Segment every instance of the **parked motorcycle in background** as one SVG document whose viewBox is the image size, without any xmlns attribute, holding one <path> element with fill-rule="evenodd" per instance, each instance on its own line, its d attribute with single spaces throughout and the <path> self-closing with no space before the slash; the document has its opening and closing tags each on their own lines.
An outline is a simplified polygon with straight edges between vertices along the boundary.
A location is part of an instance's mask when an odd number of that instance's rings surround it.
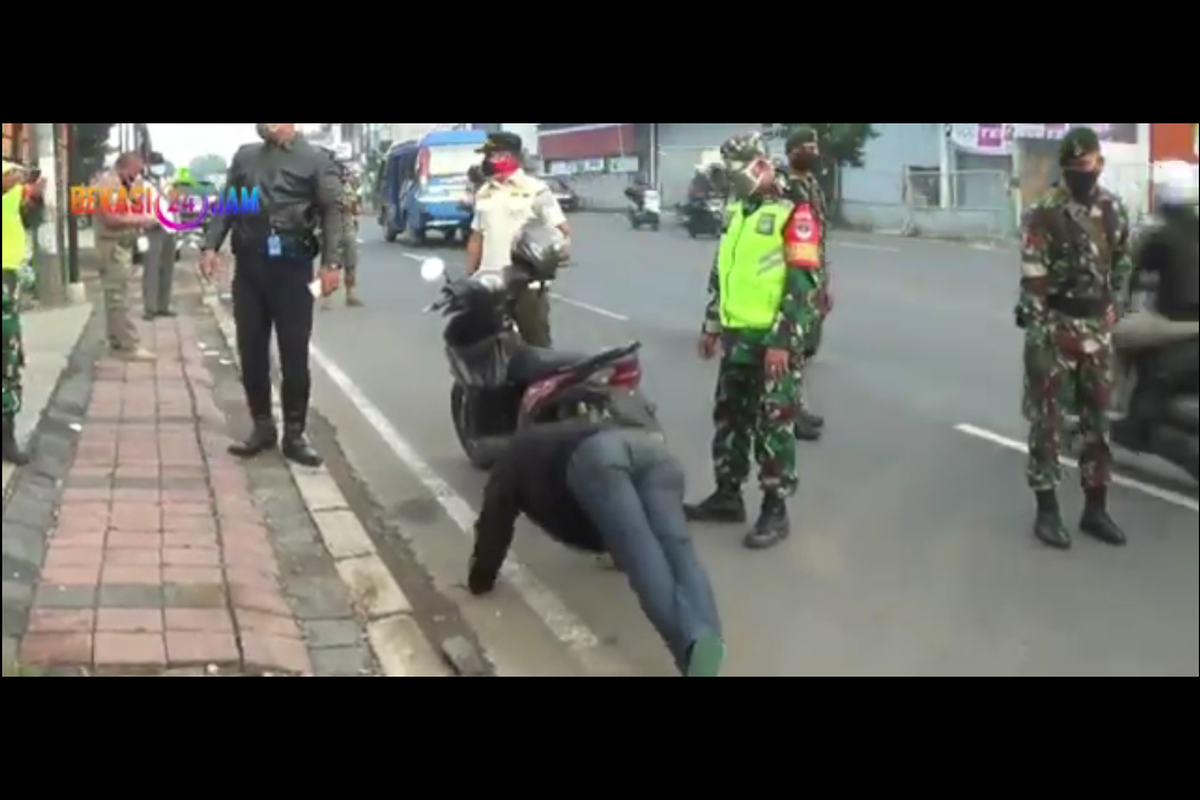
<svg viewBox="0 0 1200 800">
<path fill-rule="evenodd" d="M 725 206 L 724 199 L 717 196 L 710 196 L 704 198 L 694 197 L 687 203 L 684 209 L 686 228 L 690 237 L 695 238 L 702 236 L 721 236 L 724 222 Z"/>
<path fill-rule="evenodd" d="M 658 232 L 661 222 L 661 196 L 657 190 L 646 187 L 631 187 L 625 191 L 625 195 L 630 201 L 632 205 L 627 215 L 634 230 L 639 230 L 644 226 Z"/>
</svg>

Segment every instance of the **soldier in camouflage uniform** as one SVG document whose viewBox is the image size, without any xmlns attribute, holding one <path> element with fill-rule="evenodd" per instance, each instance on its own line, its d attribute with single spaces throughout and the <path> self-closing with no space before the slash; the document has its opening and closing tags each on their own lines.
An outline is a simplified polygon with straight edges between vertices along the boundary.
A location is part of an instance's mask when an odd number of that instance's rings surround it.
<svg viewBox="0 0 1200 800">
<path fill-rule="evenodd" d="M 1030 424 L 1027 480 L 1038 501 L 1033 534 L 1049 547 L 1068 549 L 1072 539 L 1062 520 L 1055 488 L 1063 476 L 1059 460 L 1063 434 L 1063 388 L 1073 384 L 1077 397 L 1081 443 L 1080 466 L 1086 501 L 1079 529 L 1105 543 L 1120 547 L 1127 538 L 1107 512 L 1107 493 L 1111 478 L 1108 412 L 1112 381 L 1112 327 L 1116 320 L 1116 299 L 1123 297 L 1133 269 L 1128 214 L 1121 200 L 1098 185 L 1103 163 L 1098 136 L 1091 128 L 1074 128 L 1065 136 L 1060 149 L 1062 180 L 1028 211 L 1023 222 L 1022 280 L 1015 321 L 1025 332 L 1025 378 L 1023 411 Z"/>
<path fill-rule="evenodd" d="M 351 307 L 362 307 L 363 303 L 357 291 L 357 273 L 359 222 L 358 217 L 361 212 L 360 181 L 357 175 L 345 162 L 335 159 L 342 179 L 342 209 L 344 230 L 343 249 L 341 260 L 345 278 L 346 306 Z M 330 298 L 323 299 L 323 308 L 329 308 Z"/>
<path fill-rule="evenodd" d="M 733 197 L 709 285 L 710 296 L 700 342 L 700 354 L 708 360 L 722 350 L 713 414 L 715 429 L 712 447 L 716 492 L 685 511 L 692 521 L 743 523 L 747 517 L 741 488 L 749 475 L 752 450 L 758 462 L 763 499 L 760 515 L 743 542 L 750 549 L 768 549 L 791 534 L 786 502 L 797 488 L 795 422 L 798 403 L 795 366 L 802 354 L 805 332 L 812 322 L 809 299 L 821 264 L 815 217 L 809 207 L 796 205 L 784 196 L 776 171 L 756 136 L 737 137 L 721 148 Z"/>
<path fill-rule="evenodd" d="M 781 174 L 785 182 L 786 196 L 798 206 L 809 206 L 816 221 L 821 253 L 821 268 L 815 274 L 818 286 L 807 299 L 814 317 L 820 314 L 820 293 L 827 280 L 827 206 L 825 194 L 816 175 L 820 162 L 818 138 L 816 131 L 808 127 L 802 127 L 795 130 L 786 142 L 787 166 Z M 819 440 L 825 419 L 808 411 L 805 397 L 803 374 L 804 360 L 803 355 L 796 365 L 796 377 L 800 401 L 795 428 L 796 438 L 805 441 Z"/>
<path fill-rule="evenodd" d="M 3 462 L 18 465 L 27 464 L 27 455 L 21 451 L 16 442 L 15 419 L 21 408 L 22 398 L 22 374 L 25 363 L 21 332 L 17 271 L 7 269 L 4 273 L 2 304 L 2 319 L 3 381 L 2 387 L 3 451 Z"/>
</svg>

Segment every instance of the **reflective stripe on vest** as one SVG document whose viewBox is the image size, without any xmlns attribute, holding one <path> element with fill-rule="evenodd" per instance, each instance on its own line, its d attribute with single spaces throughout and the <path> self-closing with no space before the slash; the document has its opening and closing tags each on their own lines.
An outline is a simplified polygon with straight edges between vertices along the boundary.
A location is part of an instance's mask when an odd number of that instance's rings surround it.
<svg viewBox="0 0 1200 800">
<path fill-rule="evenodd" d="M 773 327 L 782 298 L 786 279 L 786 265 L 784 249 L 784 229 L 794 205 L 785 199 L 765 202 L 749 215 L 745 215 L 743 203 L 731 203 L 729 221 L 719 244 L 718 269 L 720 284 L 720 314 L 722 327 L 731 330 L 768 330 Z"/>
<path fill-rule="evenodd" d="M 0 233 L 3 237 L 2 248 L 2 266 L 5 271 L 18 270 L 26 257 L 26 232 L 21 219 L 20 211 L 24 190 L 23 184 L 17 184 L 2 196 L 2 227 Z M 11 166 L 7 161 L 3 163 L 6 170 Z"/>
</svg>

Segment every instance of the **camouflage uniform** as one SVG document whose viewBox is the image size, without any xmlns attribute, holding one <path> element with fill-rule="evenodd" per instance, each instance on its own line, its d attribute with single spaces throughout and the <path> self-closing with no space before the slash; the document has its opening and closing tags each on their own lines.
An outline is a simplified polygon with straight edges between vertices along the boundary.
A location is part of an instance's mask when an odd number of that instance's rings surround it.
<svg viewBox="0 0 1200 800">
<path fill-rule="evenodd" d="M 12 420 L 22 408 L 22 372 L 25 365 L 25 357 L 23 348 L 19 304 L 18 272 L 5 270 L 3 277 L 2 326 L 3 376 L 2 387 L 2 415 L 5 420 Z"/>
<path fill-rule="evenodd" d="M 1034 532 L 1050 545 L 1066 547 L 1070 542 L 1061 524 L 1054 492 L 1063 475 L 1059 459 L 1062 446 L 1064 399 L 1072 395 L 1079 415 L 1081 480 L 1089 499 L 1089 509 L 1111 524 L 1104 509 L 1105 490 L 1112 480 L 1108 412 L 1112 387 L 1112 319 L 1133 270 L 1128 212 L 1119 198 L 1098 186 L 1088 205 L 1077 201 L 1061 183 L 1027 211 L 1022 228 L 1022 274 L 1020 298 L 1016 311 L 1018 325 L 1025 330 L 1023 414 L 1030 424 L 1026 474 L 1029 486 L 1039 498 L 1039 518 Z M 1062 143 L 1065 161 L 1098 151 L 1097 135 L 1088 129 L 1074 129 Z M 1090 531 L 1085 510 L 1084 530 Z M 1096 533 L 1102 539 L 1117 538 Z"/>
<path fill-rule="evenodd" d="M 821 291 L 826 287 L 828 274 L 827 243 L 827 204 L 825 194 L 816 176 L 811 173 L 799 173 L 786 166 L 781 174 L 786 176 L 784 187 L 785 195 L 799 207 L 806 205 L 811 209 L 819 231 L 821 267 L 814 274 L 817 286 L 804 298 L 813 320 L 819 319 Z M 804 347 L 796 365 L 796 377 L 800 416 L 804 417 L 807 407 L 804 389 L 803 371 L 807 360 L 804 354 L 809 348 Z M 798 421 L 796 433 L 797 438 L 812 440 L 819 438 L 820 418 L 809 414 L 812 423 L 802 426 Z"/>
<path fill-rule="evenodd" d="M 691 520 L 733 522 L 746 519 L 740 490 L 749 475 L 752 450 L 759 467 L 759 481 L 764 497 L 763 513 L 744 543 L 751 548 L 768 547 L 788 536 L 785 501 L 797 489 L 795 422 L 798 403 L 797 370 L 790 370 L 777 379 L 767 376 L 763 360 L 768 349 L 786 349 L 795 364 L 802 358 L 804 338 L 812 320 L 809 297 L 816 287 L 813 271 L 787 268 L 785 287 L 773 328 L 769 330 L 721 330 L 721 281 L 717 256 L 708 280 L 709 298 L 705 313 L 704 330 L 707 334 L 720 333 L 723 353 L 719 368 L 713 409 L 714 431 L 712 454 L 717 493 L 687 510 Z M 728 162 L 749 161 L 763 156 L 761 142 L 753 135 L 728 141 L 721 151 Z M 747 202 L 779 205 L 782 223 L 777 230 L 782 238 L 798 210 L 791 201 L 776 194 Z"/>
<path fill-rule="evenodd" d="M 350 306 L 362 306 L 357 289 L 358 246 L 359 224 L 358 216 L 361 210 L 360 185 L 358 177 L 351 171 L 343 167 L 343 181 L 342 204 L 344 234 L 341 261 L 345 277 L 346 303 Z"/>
</svg>

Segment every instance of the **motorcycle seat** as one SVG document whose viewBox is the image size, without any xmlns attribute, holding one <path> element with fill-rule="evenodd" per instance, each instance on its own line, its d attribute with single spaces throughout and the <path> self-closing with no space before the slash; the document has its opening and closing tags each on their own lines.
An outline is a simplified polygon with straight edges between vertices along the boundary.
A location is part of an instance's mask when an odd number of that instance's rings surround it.
<svg viewBox="0 0 1200 800">
<path fill-rule="evenodd" d="M 1200 398 L 1194 395 L 1177 397 L 1170 402 L 1169 413 L 1171 419 L 1193 433 L 1200 432 Z"/>
<path fill-rule="evenodd" d="M 597 354 L 588 354 L 531 347 L 521 347 L 510 359 L 507 372 L 509 381 L 520 386 L 526 386 L 557 373 L 577 366 L 587 362 L 620 364 L 637 358 L 635 354 L 640 345 L 634 344 L 610 349 Z"/>
<path fill-rule="evenodd" d="M 532 347 L 521 347 L 510 359 L 507 372 L 510 381 L 519 385 L 526 386 L 562 370 L 586 361 L 590 356 L 586 354 Z"/>
</svg>

